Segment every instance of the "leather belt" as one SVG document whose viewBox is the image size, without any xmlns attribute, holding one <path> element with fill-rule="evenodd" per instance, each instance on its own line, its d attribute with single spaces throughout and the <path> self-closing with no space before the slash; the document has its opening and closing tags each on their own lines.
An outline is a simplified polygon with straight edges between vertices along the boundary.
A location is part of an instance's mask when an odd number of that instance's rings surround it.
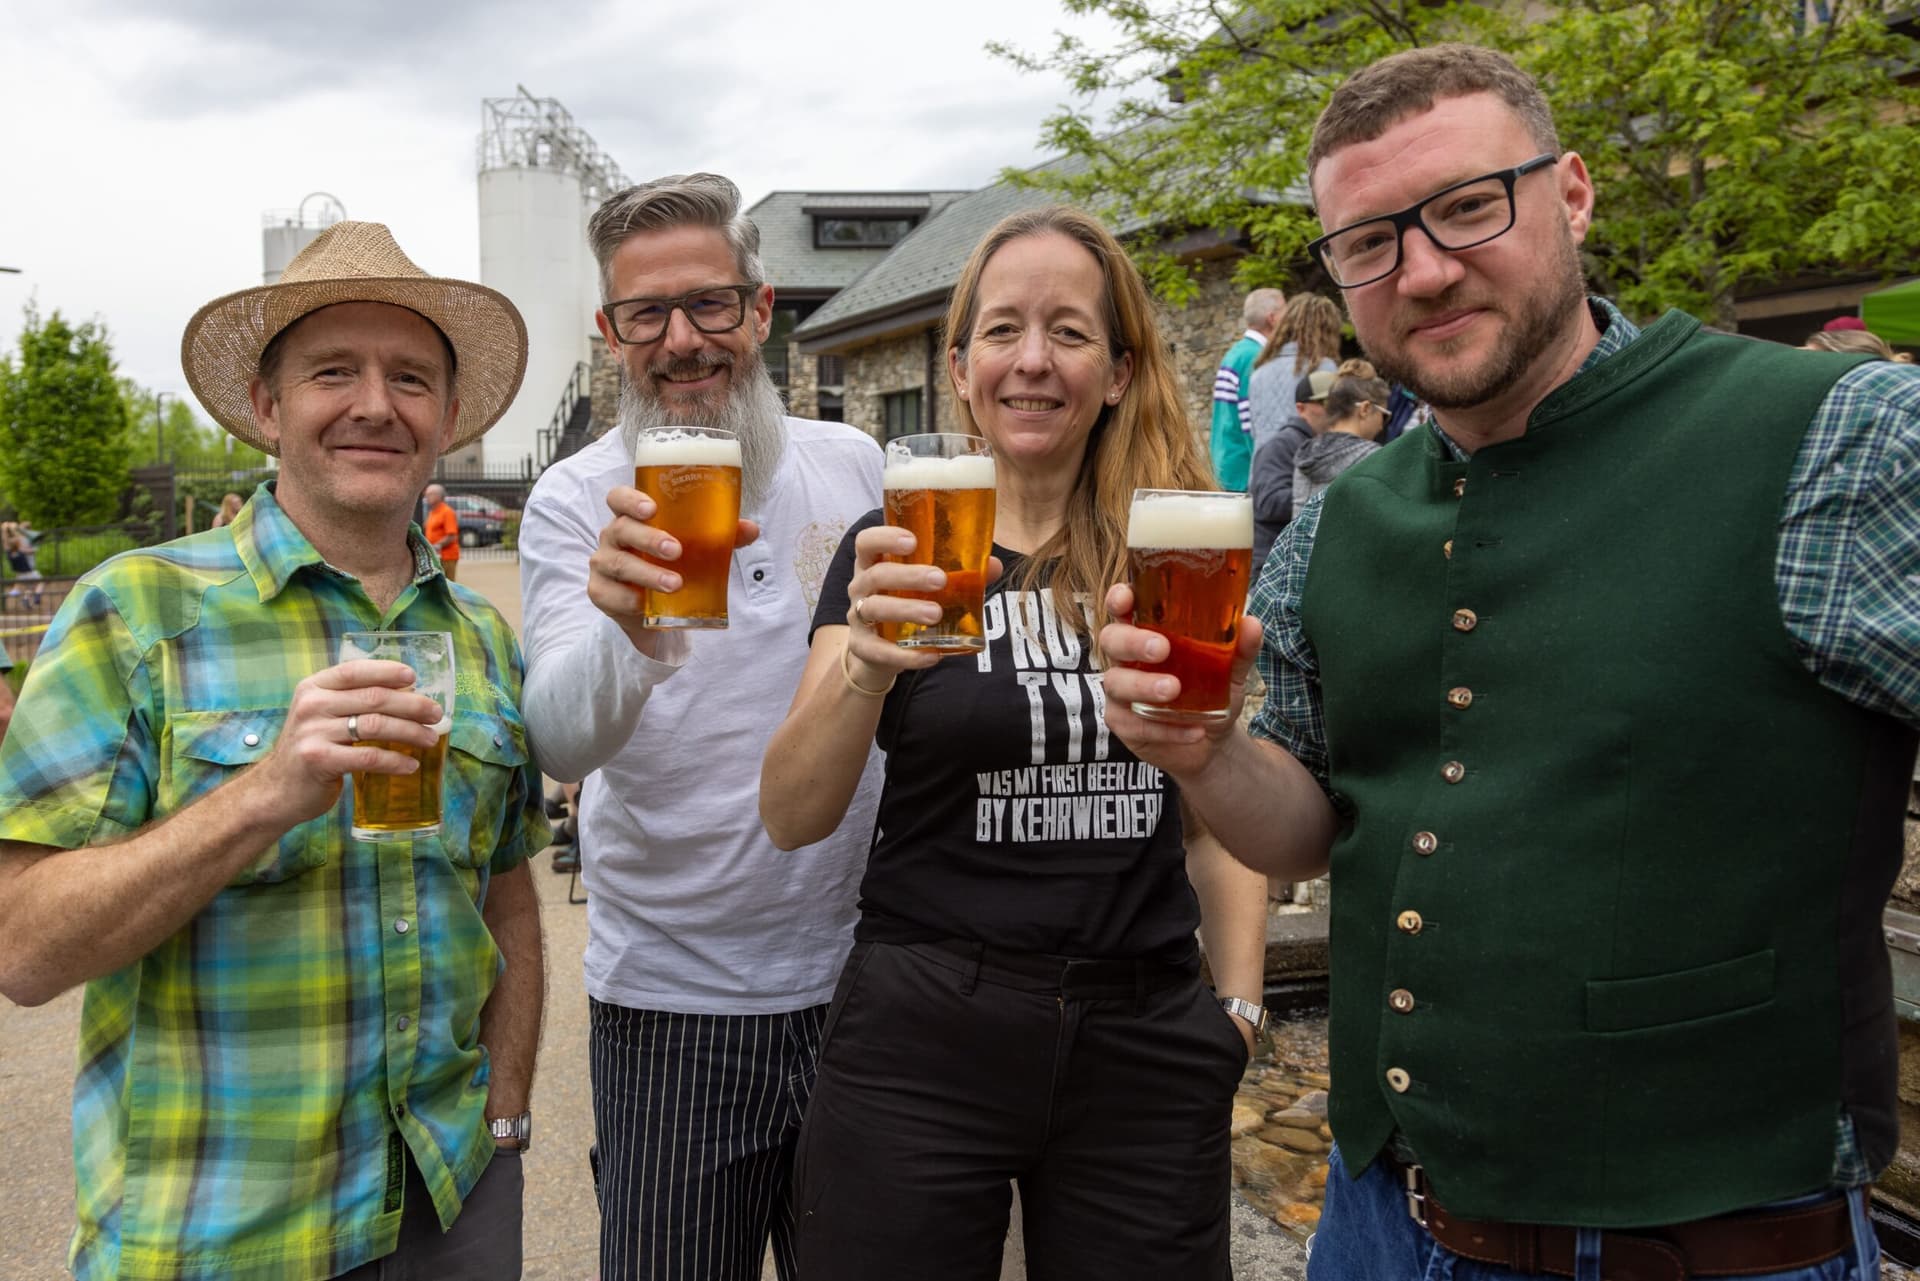
<svg viewBox="0 0 1920 1281">
<path fill-rule="evenodd" d="M 1777 1210 L 1743 1212 L 1656 1228 L 1602 1231 L 1601 1273 L 1605 1281 L 1686 1281 L 1693 1277 L 1750 1276 L 1812 1266 L 1846 1252 L 1853 1242 L 1851 1212 L 1845 1195 Z M 1436 1202 L 1422 1166 L 1402 1165 L 1387 1158 L 1403 1176 L 1409 1214 L 1451 1253 L 1518 1272 L 1575 1277 L 1576 1228 L 1560 1226 L 1482 1222 L 1457 1218 Z"/>
</svg>

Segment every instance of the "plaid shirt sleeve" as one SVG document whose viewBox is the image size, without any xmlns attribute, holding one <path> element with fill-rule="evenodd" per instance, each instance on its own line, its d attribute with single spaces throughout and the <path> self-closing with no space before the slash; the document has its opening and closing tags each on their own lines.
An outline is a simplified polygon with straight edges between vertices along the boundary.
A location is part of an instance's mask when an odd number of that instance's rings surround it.
<svg viewBox="0 0 1920 1281">
<path fill-rule="evenodd" d="M 84 582 L 69 595 L 52 624 L 32 668 L 0 752 L 0 840 L 73 848 L 129 835 L 149 822 L 159 766 L 143 654 L 106 590 Z"/>
<path fill-rule="evenodd" d="M 1879 360 L 1854 367 L 1835 384 L 1811 423 L 1788 488 L 1781 519 L 1777 574 L 1783 619 L 1801 649 L 1803 660 L 1824 685 L 1856 704 L 1920 727 L 1920 369 Z"/>
<path fill-rule="evenodd" d="M 1324 788 L 1330 791 L 1330 774 L 1324 718 L 1316 659 L 1303 631 L 1300 608 L 1311 553 L 1323 507 L 1323 497 L 1317 495 L 1302 508 L 1282 532 L 1267 559 L 1252 596 L 1250 609 L 1261 621 L 1265 635 L 1257 664 L 1268 691 L 1266 701 L 1249 729 L 1254 736 L 1276 743 L 1297 757 Z"/>
</svg>

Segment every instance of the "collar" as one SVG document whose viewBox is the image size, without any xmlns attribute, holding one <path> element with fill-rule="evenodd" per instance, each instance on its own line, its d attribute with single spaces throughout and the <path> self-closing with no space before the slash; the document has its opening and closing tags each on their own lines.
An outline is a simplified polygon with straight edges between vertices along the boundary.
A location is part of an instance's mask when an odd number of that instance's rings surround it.
<svg viewBox="0 0 1920 1281">
<path fill-rule="evenodd" d="M 1243 336 L 1246 339 L 1250 339 L 1264 346 L 1270 341 L 1269 336 L 1249 327 Z"/>
<path fill-rule="evenodd" d="M 314 565 L 345 580 L 354 577 L 329 565 L 278 503 L 275 491 L 276 481 L 263 482 L 228 527 L 238 554 L 263 603 L 276 597 L 301 569 Z M 414 584 L 421 584 L 432 578 L 445 578 L 438 555 L 432 553 L 417 525 L 409 525 L 408 542 L 415 561 Z"/>
</svg>

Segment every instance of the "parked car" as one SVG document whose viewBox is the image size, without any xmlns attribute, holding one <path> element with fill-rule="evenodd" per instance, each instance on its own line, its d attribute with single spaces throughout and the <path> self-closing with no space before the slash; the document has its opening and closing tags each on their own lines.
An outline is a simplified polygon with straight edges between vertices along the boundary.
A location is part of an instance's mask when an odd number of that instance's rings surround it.
<svg viewBox="0 0 1920 1281">
<path fill-rule="evenodd" d="M 506 521 L 512 513 L 489 500 L 478 496 L 449 494 L 446 501 L 457 513 L 460 526 L 460 542 L 462 547 L 492 546 L 500 543 Z"/>
</svg>

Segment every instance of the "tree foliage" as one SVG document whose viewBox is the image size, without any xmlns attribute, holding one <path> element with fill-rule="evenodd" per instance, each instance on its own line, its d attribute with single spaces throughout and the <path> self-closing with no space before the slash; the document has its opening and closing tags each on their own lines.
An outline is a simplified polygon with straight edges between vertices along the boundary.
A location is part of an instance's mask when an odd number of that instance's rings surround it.
<svg viewBox="0 0 1920 1281">
<path fill-rule="evenodd" d="M 1304 161 L 1312 126 L 1334 87 L 1354 70 L 1391 52 L 1455 38 L 1506 50 L 1539 79 L 1554 108 L 1564 146 L 1584 155 L 1599 190 L 1596 223 L 1585 250 L 1594 285 L 1643 318 L 1674 305 L 1727 325 L 1741 290 L 1811 272 L 1889 275 L 1920 263 L 1920 224 L 1910 201 L 1920 182 L 1920 86 L 1900 81 L 1920 66 L 1920 40 L 1890 18 L 1890 0 L 1591 0 L 1554 4 L 1438 4 L 1393 0 L 1062 0 L 1070 15 L 1104 18 L 1117 37 L 1097 44 L 1067 33 L 1041 55 L 993 46 L 1017 65 L 1066 77 L 1078 100 L 1046 121 L 1042 141 L 1065 156 L 1049 170 L 1017 176 L 1099 210 L 1123 228 L 1242 228 L 1252 248 L 1238 275 L 1246 286 L 1285 283 L 1309 269 L 1303 246 L 1321 230 L 1305 206 Z M 1177 303 L 1194 287 L 1185 269 L 1138 236 L 1137 254 L 1160 294 Z"/>
<path fill-rule="evenodd" d="M 229 435 L 220 426 L 201 420 L 188 401 L 172 393 L 155 393 L 128 379 L 122 379 L 121 391 L 132 427 L 132 451 L 136 467 L 168 461 L 182 472 L 249 470 L 265 466 L 265 454 Z"/>
<path fill-rule="evenodd" d="M 102 522 L 113 518 L 128 483 L 128 416 L 121 396 L 107 332 L 97 321 L 74 326 L 56 310 L 43 320 L 29 303 L 16 354 L 0 358 L 0 486 L 20 516 L 42 528 Z"/>
</svg>

